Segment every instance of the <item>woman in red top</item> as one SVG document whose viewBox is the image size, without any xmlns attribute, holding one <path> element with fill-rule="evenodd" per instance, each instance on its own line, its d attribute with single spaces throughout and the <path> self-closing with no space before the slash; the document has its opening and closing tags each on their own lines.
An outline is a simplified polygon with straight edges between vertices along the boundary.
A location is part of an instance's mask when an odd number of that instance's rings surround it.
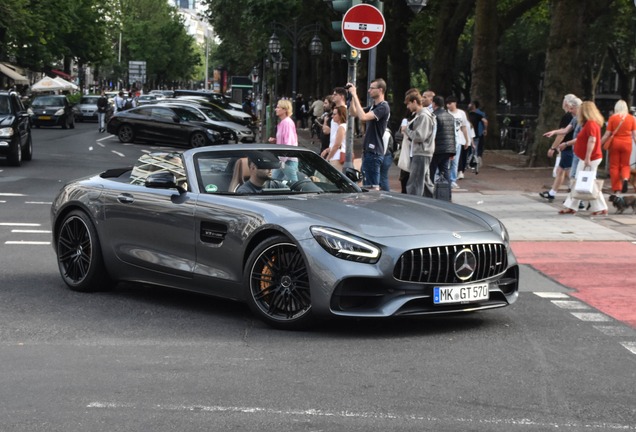
<svg viewBox="0 0 636 432">
<path fill-rule="evenodd" d="M 579 109 L 577 117 L 579 125 L 583 127 L 577 136 L 574 146 L 574 152 L 580 159 L 577 169 L 577 173 L 585 169 L 590 168 L 592 177 L 596 179 L 596 172 L 599 165 L 602 160 L 601 141 L 601 127 L 604 123 L 604 119 L 593 102 L 583 102 Z M 606 215 L 608 207 L 604 199 L 602 191 L 600 191 L 596 199 L 590 201 L 592 215 Z M 561 214 L 574 214 L 579 206 L 580 200 L 572 198 L 572 193 L 571 191 L 564 205 L 567 208 L 558 212 Z"/>
<path fill-rule="evenodd" d="M 627 193 L 628 184 L 628 180 L 630 176 L 630 160 L 632 149 L 632 139 L 636 139 L 636 119 L 628 113 L 627 105 L 625 101 L 619 99 L 614 108 L 615 114 L 610 117 L 606 131 L 602 139 L 602 145 L 612 134 L 614 137 L 609 148 L 609 155 L 611 186 L 613 193 L 617 194 L 618 192 Z"/>
</svg>

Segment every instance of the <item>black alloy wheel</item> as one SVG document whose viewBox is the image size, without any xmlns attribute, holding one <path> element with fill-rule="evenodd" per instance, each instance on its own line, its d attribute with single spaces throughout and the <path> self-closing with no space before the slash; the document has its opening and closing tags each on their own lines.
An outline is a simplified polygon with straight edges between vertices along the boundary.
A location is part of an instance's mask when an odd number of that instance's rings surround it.
<svg viewBox="0 0 636 432">
<path fill-rule="evenodd" d="M 67 215 L 56 233 L 57 256 L 59 269 L 64 282 L 74 291 L 85 292 L 103 291 L 112 288 L 113 282 L 109 277 L 104 264 L 99 239 L 95 228 L 89 217 L 83 212 L 79 210 L 74 210 Z"/>
<path fill-rule="evenodd" d="M 248 262 L 248 301 L 251 308 L 256 314 L 268 324 L 276 328 L 292 330 L 306 327 L 313 319 L 311 308 L 311 298 L 308 271 L 303 257 L 298 247 L 284 236 L 276 236 L 262 242 L 252 253 Z"/>
<path fill-rule="evenodd" d="M 19 167 L 22 163 L 22 151 L 20 143 L 18 142 L 15 147 L 15 148 L 12 152 L 7 158 L 7 162 L 9 166 Z"/>
<path fill-rule="evenodd" d="M 191 136 L 190 143 L 191 147 L 194 148 L 204 147 L 206 145 L 207 141 L 207 140 L 204 134 L 200 132 L 196 132 Z"/>
<path fill-rule="evenodd" d="M 125 124 L 121 125 L 118 131 L 118 135 L 119 139 L 122 143 L 129 143 L 133 141 L 134 137 L 134 132 L 132 126 L 128 124 Z"/>
<path fill-rule="evenodd" d="M 31 161 L 32 159 L 33 154 L 32 137 L 31 132 L 29 131 L 27 144 L 25 148 L 22 151 L 22 159 L 25 161 Z"/>
</svg>

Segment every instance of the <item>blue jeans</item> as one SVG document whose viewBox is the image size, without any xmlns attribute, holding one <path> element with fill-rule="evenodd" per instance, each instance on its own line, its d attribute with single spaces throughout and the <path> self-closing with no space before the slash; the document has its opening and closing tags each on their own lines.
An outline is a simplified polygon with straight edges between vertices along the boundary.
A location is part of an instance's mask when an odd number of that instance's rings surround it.
<svg viewBox="0 0 636 432">
<path fill-rule="evenodd" d="M 461 156 L 461 152 L 463 147 L 461 144 L 456 144 L 456 153 L 455 158 L 451 161 L 450 178 L 450 182 L 456 182 L 458 174 L 458 163 Z"/>
<path fill-rule="evenodd" d="M 297 176 L 298 166 L 298 161 L 286 161 L 284 167 L 279 169 L 274 169 L 272 174 L 272 178 L 280 180 L 282 179 L 286 179 L 294 182 L 298 180 Z"/>
<path fill-rule="evenodd" d="M 579 163 L 580 159 L 577 155 L 572 152 L 573 154 L 570 171 L 570 177 L 571 179 L 575 179 L 578 166 L 578 161 Z"/>
<path fill-rule="evenodd" d="M 390 191 L 390 188 L 388 179 L 389 169 L 391 166 L 393 159 L 393 155 L 389 152 L 383 157 L 383 161 L 381 166 L 380 175 L 380 189 L 384 191 Z"/>
<path fill-rule="evenodd" d="M 368 152 L 363 155 L 361 168 L 363 176 L 363 187 L 370 188 L 380 188 L 380 177 L 381 167 L 384 160 L 384 156 Z"/>
</svg>

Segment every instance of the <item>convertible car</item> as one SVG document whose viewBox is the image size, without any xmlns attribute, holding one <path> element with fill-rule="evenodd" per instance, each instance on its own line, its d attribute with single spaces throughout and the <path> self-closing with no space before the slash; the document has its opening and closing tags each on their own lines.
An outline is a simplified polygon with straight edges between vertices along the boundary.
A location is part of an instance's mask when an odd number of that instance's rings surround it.
<svg viewBox="0 0 636 432">
<path fill-rule="evenodd" d="M 366 191 L 356 185 L 361 173 L 349 168 L 345 176 L 312 151 L 280 145 L 241 144 L 198 148 L 179 153 L 144 154 L 134 166 L 111 170 L 66 184 L 52 204 L 53 245 L 63 280 L 73 290 L 87 292 L 106 290 L 121 280 L 161 285 L 247 302 L 253 312 L 271 326 L 287 329 L 303 328 L 316 319 L 339 316 L 366 318 L 465 312 L 503 307 L 517 301 L 519 270 L 505 227 L 491 215 L 447 202 L 392 193 Z"/>
</svg>

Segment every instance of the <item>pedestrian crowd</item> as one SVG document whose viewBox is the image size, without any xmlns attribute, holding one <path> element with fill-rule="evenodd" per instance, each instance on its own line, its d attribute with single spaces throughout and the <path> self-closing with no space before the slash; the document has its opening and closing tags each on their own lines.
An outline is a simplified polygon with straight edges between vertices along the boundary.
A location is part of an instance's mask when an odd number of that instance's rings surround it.
<svg viewBox="0 0 636 432">
<path fill-rule="evenodd" d="M 574 214 L 578 211 L 587 209 L 592 211 L 592 215 L 607 215 L 609 210 L 602 191 L 602 183 L 597 178 L 598 168 L 603 159 L 603 150 L 608 150 L 609 168 L 612 195 L 609 200 L 620 202 L 623 194 L 627 193 L 631 170 L 630 164 L 632 141 L 636 139 L 636 119 L 629 114 L 626 102 L 620 99 L 615 105 L 613 113 L 606 124 L 604 118 L 594 103 L 589 101 L 585 102 L 574 95 L 569 94 L 564 97 L 562 106 L 565 113 L 560 122 L 560 128 L 544 133 L 546 137 L 557 137 L 548 150 L 548 157 L 553 157 L 558 152 L 554 182 L 551 190 L 542 192 L 538 195 L 550 202 L 554 200 L 556 193 L 568 176 L 568 198 L 563 203 L 565 209 L 560 210 L 558 214 Z M 601 137 L 601 127 L 607 126 L 605 134 Z M 589 204 L 585 206 L 586 197 Z"/>
</svg>

